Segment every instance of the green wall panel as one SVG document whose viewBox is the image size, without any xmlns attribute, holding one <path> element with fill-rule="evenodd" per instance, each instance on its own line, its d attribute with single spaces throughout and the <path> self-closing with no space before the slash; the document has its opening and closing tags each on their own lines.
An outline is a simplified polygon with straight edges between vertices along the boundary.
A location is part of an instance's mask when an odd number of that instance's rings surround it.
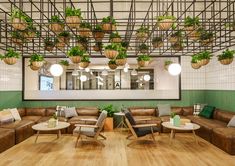
<svg viewBox="0 0 235 166">
<path fill-rule="evenodd" d="M 235 112 L 235 91 L 233 90 L 206 90 L 205 93 L 205 103 L 212 105 L 218 108 L 220 108 L 226 110 Z"/>
<path fill-rule="evenodd" d="M 76 106 L 101 106 L 109 104 L 113 104 L 115 108 L 119 110 L 122 106 L 123 104 L 125 107 L 134 106 L 155 106 L 159 103 L 168 103 L 175 106 L 187 106 L 192 105 L 196 103 L 204 103 L 205 99 L 205 91 L 201 90 L 183 90 L 182 93 L 182 99 L 180 100 L 162 100 L 164 101 L 156 100 L 136 101 L 124 101 L 126 100 L 120 101 L 22 101 L 21 91 L 0 91 L 0 93 L 1 103 L 0 108 L 13 107 L 52 107 L 57 105 Z"/>
</svg>

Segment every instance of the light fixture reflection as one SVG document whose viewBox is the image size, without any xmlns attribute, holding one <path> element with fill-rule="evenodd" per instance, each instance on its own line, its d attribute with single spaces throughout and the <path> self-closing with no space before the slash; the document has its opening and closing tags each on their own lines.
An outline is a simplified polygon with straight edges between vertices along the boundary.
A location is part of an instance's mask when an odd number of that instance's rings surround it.
<svg viewBox="0 0 235 166">
<path fill-rule="evenodd" d="M 170 64 L 168 68 L 168 72 L 172 75 L 175 76 L 180 74 L 182 69 L 180 64 L 176 63 L 171 63 L 173 64 Z"/>
<path fill-rule="evenodd" d="M 59 64 L 55 64 L 51 65 L 50 69 L 50 73 L 54 76 L 57 77 L 62 75 L 63 73 L 63 67 Z"/>
<path fill-rule="evenodd" d="M 151 78 L 149 74 L 145 74 L 147 75 L 144 75 L 143 79 L 145 80 L 143 81 L 149 81 Z"/>
</svg>

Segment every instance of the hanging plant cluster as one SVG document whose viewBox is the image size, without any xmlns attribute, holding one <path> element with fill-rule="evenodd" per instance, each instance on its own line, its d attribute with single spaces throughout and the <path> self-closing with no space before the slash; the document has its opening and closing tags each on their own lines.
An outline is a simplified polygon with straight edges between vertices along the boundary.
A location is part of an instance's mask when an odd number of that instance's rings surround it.
<svg viewBox="0 0 235 166">
<path fill-rule="evenodd" d="M 211 52 L 207 51 L 202 51 L 204 52 L 200 52 L 196 54 L 195 54 L 192 56 L 191 65 L 193 69 L 199 69 L 199 68 L 208 64 L 212 56 Z"/>
<path fill-rule="evenodd" d="M 6 53 L 4 54 L 6 55 L 1 55 L 0 53 L 0 59 L 4 61 L 6 64 L 11 65 L 12 65 L 17 63 L 17 59 L 18 59 L 22 56 L 17 52 L 12 49 L 13 48 L 8 48 Z"/>
<path fill-rule="evenodd" d="M 85 51 L 79 48 L 81 47 L 78 46 L 74 46 L 76 47 L 73 47 L 69 50 L 67 56 L 68 54 L 69 59 L 75 64 L 79 64 L 79 66 L 83 68 L 87 68 L 89 66 L 90 62 L 90 58 L 86 52 L 87 51 Z"/>
</svg>

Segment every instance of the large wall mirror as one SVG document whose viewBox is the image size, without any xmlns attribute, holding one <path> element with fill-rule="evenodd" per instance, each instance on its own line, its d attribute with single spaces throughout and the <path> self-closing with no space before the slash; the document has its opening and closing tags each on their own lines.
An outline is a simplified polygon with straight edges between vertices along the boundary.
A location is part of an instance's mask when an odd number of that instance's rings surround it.
<svg viewBox="0 0 235 166">
<path fill-rule="evenodd" d="M 68 67 L 64 67 L 63 74 L 59 77 L 53 77 L 49 70 L 51 65 L 59 62 L 62 58 L 46 58 L 43 67 L 36 71 L 32 70 L 29 66 L 29 58 L 24 58 L 24 63 L 23 67 L 24 77 L 23 82 L 24 88 L 23 95 L 25 100 L 130 100 L 169 99 L 180 99 L 180 75 L 176 76 L 171 76 L 165 67 L 165 61 L 171 61 L 175 63 L 180 63 L 180 57 L 161 57 L 157 58 L 153 58 L 149 66 L 144 68 L 138 68 L 135 58 L 128 58 L 128 65 L 123 67 L 119 67 L 115 70 L 111 70 L 107 65 L 108 60 L 104 58 L 91 58 L 91 65 L 85 69 L 80 68 L 79 66 L 71 63 Z"/>
</svg>

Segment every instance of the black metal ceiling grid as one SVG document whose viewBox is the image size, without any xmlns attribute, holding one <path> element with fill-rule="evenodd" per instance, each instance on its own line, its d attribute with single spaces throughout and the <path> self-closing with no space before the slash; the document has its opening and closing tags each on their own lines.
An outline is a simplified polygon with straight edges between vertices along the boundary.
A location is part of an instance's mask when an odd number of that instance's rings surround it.
<svg viewBox="0 0 235 166">
<path fill-rule="evenodd" d="M 61 19 L 65 20 L 65 14 L 64 12 L 66 7 L 81 8 L 85 20 L 92 24 L 93 29 L 97 23 L 101 23 L 103 17 L 108 16 L 114 16 L 118 24 L 117 30 L 124 41 L 130 42 L 130 46 L 127 53 L 128 53 L 129 57 L 135 57 L 139 54 L 137 48 L 142 42 L 136 40 L 135 31 L 142 25 L 150 27 L 150 36 L 143 42 L 150 46 L 149 52 L 152 57 L 163 56 L 171 56 L 175 55 L 182 56 L 188 56 L 206 49 L 212 52 L 216 52 L 235 45 L 235 33 L 231 27 L 226 27 L 227 24 L 234 22 L 235 18 L 235 2 L 231 0 L 198 0 L 151 0 L 147 1 L 133 0 L 127 0 L 123 1 L 119 0 L 83 0 L 81 1 L 65 0 L 3 0 L 0 3 L 0 15 L 2 19 L 0 22 L 0 49 L 5 50 L 9 47 L 13 47 L 16 50 L 22 51 L 24 56 L 26 57 L 35 52 L 43 54 L 47 57 L 65 57 L 67 52 L 71 47 L 76 45 L 75 35 L 78 35 L 78 30 L 71 29 L 66 25 L 66 30 L 70 31 L 73 37 L 70 43 L 66 47 L 64 51 L 59 50 L 55 48 L 52 52 L 45 51 L 43 40 L 49 36 L 55 36 L 57 35 L 48 28 L 48 20 L 54 15 L 59 15 Z M 206 30 L 214 33 L 215 37 L 212 45 L 208 47 L 202 47 L 197 43 L 185 37 L 186 47 L 181 51 L 175 51 L 171 49 L 171 45 L 168 41 L 169 36 L 174 32 L 174 30 L 162 31 L 158 29 L 156 17 L 167 14 L 174 15 L 177 19 L 176 30 L 183 29 L 184 27 L 184 19 L 188 16 L 198 16 L 202 25 Z M 14 29 L 11 25 L 9 19 L 11 8 L 17 8 L 21 9 L 29 16 L 33 19 L 33 22 L 37 29 L 41 31 L 41 36 L 38 38 L 34 38 L 32 42 L 27 42 L 21 48 L 13 43 L 12 44 L 10 32 L 14 31 Z M 154 49 L 151 43 L 152 38 L 163 34 L 164 38 L 164 47 L 158 49 Z M 102 51 L 97 53 L 92 50 L 92 46 L 96 43 L 94 39 L 90 37 L 89 42 L 89 49 L 88 51 L 91 57 L 104 57 Z M 102 41 L 105 44 L 109 43 L 109 36 L 107 33 Z M 103 10 L 99 9 L 100 4 L 104 6 Z M 119 8 L 119 6 L 123 6 L 123 8 Z"/>
</svg>

